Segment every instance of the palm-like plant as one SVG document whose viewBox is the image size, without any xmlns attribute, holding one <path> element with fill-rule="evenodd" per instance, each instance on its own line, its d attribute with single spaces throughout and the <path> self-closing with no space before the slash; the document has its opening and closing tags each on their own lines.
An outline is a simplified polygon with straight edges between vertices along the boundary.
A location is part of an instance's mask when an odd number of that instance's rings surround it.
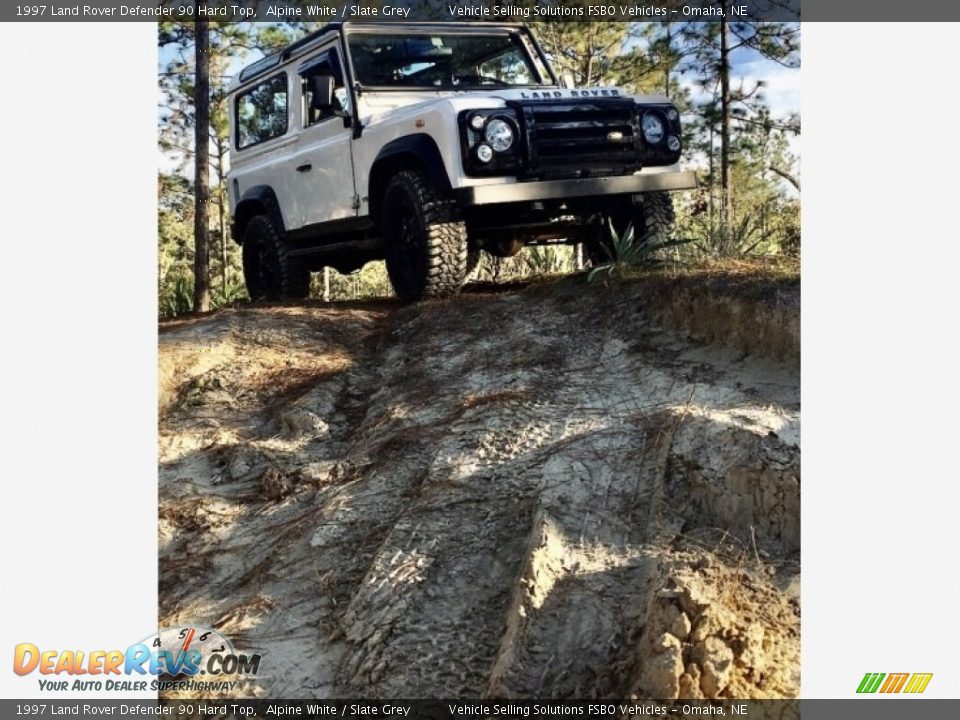
<svg viewBox="0 0 960 720">
<path fill-rule="evenodd" d="M 608 221 L 608 237 L 601 247 L 607 260 L 591 269 L 588 275 L 588 282 L 601 274 L 611 275 L 627 266 L 650 266 L 664 262 L 658 255 L 660 251 L 685 244 L 691 241 L 675 239 L 662 240 L 654 238 L 637 239 L 633 223 L 628 224 L 622 233 L 618 233 L 612 222 Z"/>
</svg>

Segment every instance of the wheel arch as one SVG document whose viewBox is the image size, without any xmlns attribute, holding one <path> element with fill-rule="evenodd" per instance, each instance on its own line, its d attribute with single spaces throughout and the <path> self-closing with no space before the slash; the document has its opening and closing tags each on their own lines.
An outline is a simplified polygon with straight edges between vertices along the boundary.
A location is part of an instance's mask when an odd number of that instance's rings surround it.
<svg viewBox="0 0 960 720">
<path fill-rule="evenodd" d="M 266 214 L 281 232 L 285 232 L 285 226 L 277 197 L 273 188 L 267 185 L 258 185 L 250 188 L 245 192 L 234 210 L 231 234 L 234 240 L 238 245 L 242 244 L 245 230 L 248 223 L 255 215 Z"/>
<path fill-rule="evenodd" d="M 414 169 L 421 171 L 437 192 L 445 194 L 451 192 L 451 185 L 439 146 L 433 137 L 425 133 L 417 133 L 396 138 L 385 145 L 379 152 L 371 165 L 368 187 L 368 197 L 370 217 L 379 222 L 383 193 L 392 176 L 401 170 Z"/>
</svg>

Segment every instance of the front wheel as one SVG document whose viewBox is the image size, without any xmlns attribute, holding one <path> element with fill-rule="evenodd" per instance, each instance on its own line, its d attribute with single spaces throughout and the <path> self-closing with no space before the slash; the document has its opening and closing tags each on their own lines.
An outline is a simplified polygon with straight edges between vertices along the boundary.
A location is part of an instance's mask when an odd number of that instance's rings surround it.
<svg viewBox="0 0 960 720">
<path fill-rule="evenodd" d="M 458 292 L 466 279 L 468 267 L 468 242 L 466 225 L 458 216 L 455 202 L 439 197 L 421 173 L 411 170 L 398 172 L 389 182 L 384 192 L 381 225 L 386 255 L 386 264 L 391 283 L 398 296 L 406 301 L 449 296 Z"/>
<path fill-rule="evenodd" d="M 670 192 L 651 192 L 640 195 L 642 201 L 639 205 L 627 201 L 620 207 L 612 209 L 604 217 L 603 227 L 599 230 L 597 238 L 584 244 L 587 259 L 595 266 L 616 260 L 616 250 L 611 242 L 610 227 L 621 237 L 632 224 L 634 235 L 634 244 L 655 246 L 673 238 L 675 233 L 675 213 Z"/>
</svg>

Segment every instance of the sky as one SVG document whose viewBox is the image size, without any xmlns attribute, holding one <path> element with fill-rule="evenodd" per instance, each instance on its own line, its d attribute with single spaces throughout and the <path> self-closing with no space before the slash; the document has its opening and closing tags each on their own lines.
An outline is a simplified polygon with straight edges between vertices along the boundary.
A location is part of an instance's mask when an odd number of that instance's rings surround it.
<svg viewBox="0 0 960 720">
<path fill-rule="evenodd" d="M 801 68 L 788 68 L 759 54 L 753 50 L 745 49 L 735 55 L 731 64 L 733 82 L 738 82 L 742 78 L 748 89 L 758 80 L 764 81 L 763 95 L 774 119 L 782 118 L 795 113 L 799 115 L 801 111 Z M 695 84 L 695 78 L 685 74 L 681 79 L 681 84 L 689 89 L 694 102 L 707 100 L 707 96 Z M 789 141 L 790 152 L 800 158 L 801 136 L 792 136 Z"/>
<path fill-rule="evenodd" d="M 738 63 L 734 67 L 735 74 L 744 77 L 750 82 L 759 79 L 766 81 L 765 95 L 774 115 L 779 116 L 800 112 L 801 104 L 801 70 L 789 68 L 755 54 L 745 62 Z"/>
</svg>

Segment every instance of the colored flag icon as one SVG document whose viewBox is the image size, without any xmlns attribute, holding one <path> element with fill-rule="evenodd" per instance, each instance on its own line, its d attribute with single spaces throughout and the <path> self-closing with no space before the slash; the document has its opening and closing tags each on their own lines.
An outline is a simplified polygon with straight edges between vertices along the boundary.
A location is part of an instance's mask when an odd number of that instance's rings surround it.
<svg viewBox="0 0 960 720">
<path fill-rule="evenodd" d="M 900 693 L 915 694 L 923 693 L 933 677 L 933 673 L 871 673 L 867 672 L 863 677 L 855 693 L 862 694 L 896 694 Z"/>
</svg>

